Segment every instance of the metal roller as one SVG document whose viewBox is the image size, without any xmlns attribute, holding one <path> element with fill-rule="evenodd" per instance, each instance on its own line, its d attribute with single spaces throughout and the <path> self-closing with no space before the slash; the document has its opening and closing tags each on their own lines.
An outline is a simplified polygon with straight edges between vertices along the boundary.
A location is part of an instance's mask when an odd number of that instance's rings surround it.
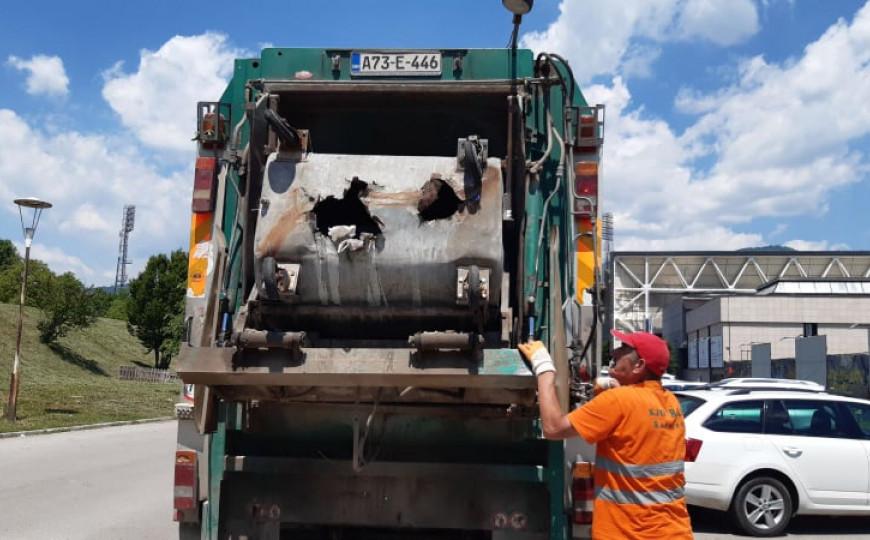
<svg viewBox="0 0 870 540">
<path fill-rule="evenodd" d="M 289 332 L 246 329 L 237 335 L 236 343 L 239 348 L 296 349 L 302 346 L 306 338 L 306 332 Z"/>
<path fill-rule="evenodd" d="M 420 351 L 453 350 L 473 350 L 478 348 L 483 342 L 483 337 L 475 333 L 460 333 L 447 331 L 449 332 L 420 332 L 408 338 L 409 345 Z"/>
</svg>

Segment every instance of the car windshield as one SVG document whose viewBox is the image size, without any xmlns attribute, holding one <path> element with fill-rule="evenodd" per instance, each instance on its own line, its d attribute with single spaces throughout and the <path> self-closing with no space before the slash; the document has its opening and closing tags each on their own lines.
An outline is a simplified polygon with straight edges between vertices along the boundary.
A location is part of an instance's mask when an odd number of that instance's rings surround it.
<svg viewBox="0 0 870 540">
<path fill-rule="evenodd" d="M 684 417 L 687 417 L 696 409 L 706 401 L 698 397 L 685 394 L 677 394 L 675 394 L 678 400 Z"/>
</svg>

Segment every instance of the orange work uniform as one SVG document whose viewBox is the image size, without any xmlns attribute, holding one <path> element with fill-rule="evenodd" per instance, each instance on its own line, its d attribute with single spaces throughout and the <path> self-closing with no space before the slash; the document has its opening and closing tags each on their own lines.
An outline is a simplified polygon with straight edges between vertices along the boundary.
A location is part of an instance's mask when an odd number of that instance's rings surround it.
<svg viewBox="0 0 870 540">
<path fill-rule="evenodd" d="M 659 381 L 646 381 L 641 383 L 608 390 L 569 414 L 570 423 L 584 440 L 597 445 L 594 473 L 595 491 L 592 531 L 594 540 L 644 539 L 667 540 L 693 538 L 684 496 L 685 426 L 679 403 L 673 394 L 664 390 Z"/>
</svg>

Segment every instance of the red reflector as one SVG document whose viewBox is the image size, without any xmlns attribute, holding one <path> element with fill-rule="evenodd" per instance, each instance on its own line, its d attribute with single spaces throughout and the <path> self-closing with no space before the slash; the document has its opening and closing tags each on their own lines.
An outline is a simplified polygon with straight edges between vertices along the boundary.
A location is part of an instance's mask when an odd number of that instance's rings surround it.
<svg viewBox="0 0 870 540">
<path fill-rule="evenodd" d="M 697 439 L 689 438 L 686 441 L 685 462 L 694 462 L 697 458 L 702 446 L 703 441 Z"/>
<path fill-rule="evenodd" d="M 579 133 L 580 137 L 585 138 L 590 138 L 596 136 L 595 130 L 596 124 L 596 118 L 591 115 L 581 115 L 580 118 Z"/>
<path fill-rule="evenodd" d="M 196 496 L 195 492 L 196 484 L 196 452 L 188 450 L 180 450 L 176 452 L 176 459 L 174 471 L 174 508 L 177 510 L 189 510 L 196 507 Z"/>
<path fill-rule="evenodd" d="M 213 211 L 214 207 L 216 188 L 216 177 L 215 173 L 217 161 L 215 157 L 198 157 L 196 161 L 194 185 L 193 194 L 192 211 L 196 213 L 205 213 Z"/>
<path fill-rule="evenodd" d="M 598 126 L 597 117 L 589 115 L 581 115 L 579 119 L 579 123 L 577 127 L 577 142 L 575 148 L 575 154 L 593 154 L 598 153 L 600 141 L 598 140 L 599 134 L 597 131 Z"/>
<path fill-rule="evenodd" d="M 191 497 L 175 497 L 174 500 L 174 508 L 177 510 L 191 510 L 195 508 L 195 500 Z"/>
<path fill-rule="evenodd" d="M 593 467 L 591 463 L 587 462 L 575 462 L 572 467 L 572 500 L 573 504 L 572 521 L 576 524 L 590 524 L 592 521 L 592 514 L 595 494 L 593 476 Z"/>
<path fill-rule="evenodd" d="M 181 464 L 177 464 L 175 467 L 175 472 L 174 481 L 176 486 L 193 486 L 195 482 L 195 469 L 193 465 Z"/>
</svg>

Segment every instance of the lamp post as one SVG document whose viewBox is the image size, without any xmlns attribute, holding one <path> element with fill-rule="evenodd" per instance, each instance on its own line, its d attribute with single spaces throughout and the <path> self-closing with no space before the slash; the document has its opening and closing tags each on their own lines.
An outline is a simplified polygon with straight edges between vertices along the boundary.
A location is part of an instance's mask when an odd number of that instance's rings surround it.
<svg viewBox="0 0 870 540">
<path fill-rule="evenodd" d="M 21 357 L 20 353 L 23 322 L 23 308 L 25 301 L 26 288 L 28 272 L 30 250 L 32 242 L 43 209 L 51 208 L 51 203 L 35 198 L 20 198 L 13 201 L 19 207 L 19 212 L 25 243 L 25 253 L 20 296 L 15 355 L 11 374 L 8 401 L 5 413 L 7 420 L 16 421 L 17 402 L 20 380 L 20 369 Z M 30 226 L 25 226 L 24 213 L 24 208 L 32 210 L 32 217 Z"/>
<path fill-rule="evenodd" d="M 513 22 L 514 27 L 511 36 L 511 41 L 510 46 L 514 54 L 516 50 L 517 46 L 518 33 L 522 18 L 522 16 L 528 13 L 533 7 L 534 0 L 502 0 L 504 7 L 514 15 Z"/>
</svg>

